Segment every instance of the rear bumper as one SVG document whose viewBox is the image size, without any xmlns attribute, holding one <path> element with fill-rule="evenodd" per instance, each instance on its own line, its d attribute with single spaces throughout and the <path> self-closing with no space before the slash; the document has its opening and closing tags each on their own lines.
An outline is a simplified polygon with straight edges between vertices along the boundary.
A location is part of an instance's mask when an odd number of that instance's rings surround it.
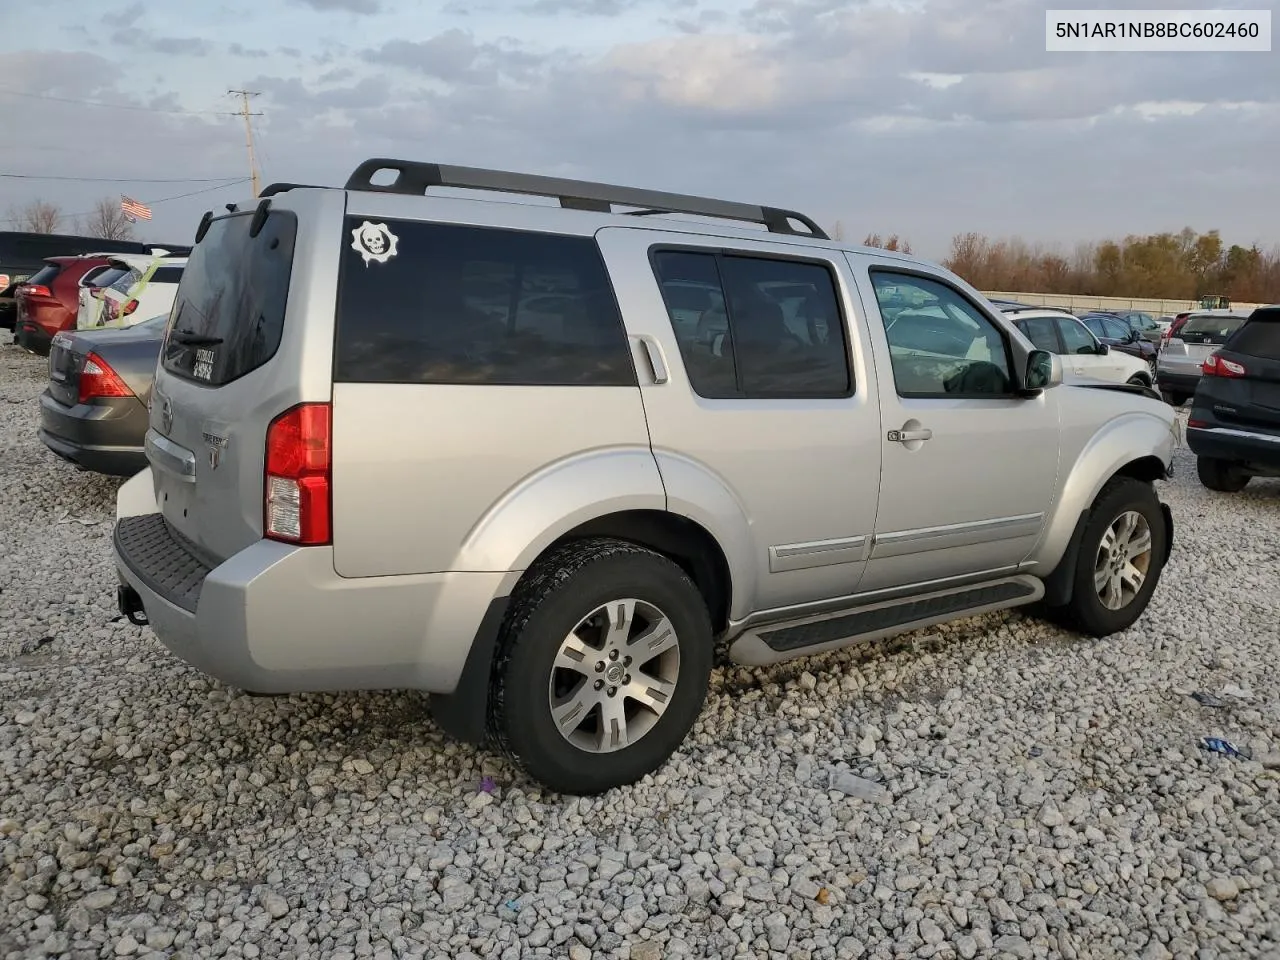
<svg viewBox="0 0 1280 960">
<path fill-rule="evenodd" d="M 78 404 L 70 406 L 61 403 L 47 391 L 40 396 L 41 420 L 38 436 L 45 445 L 58 456 L 85 469 L 114 476 L 131 476 L 148 466 L 142 443 L 148 420 L 146 407 L 136 398 L 112 398 L 96 404 Z"/>
<path fill-rule="evenodd" d="M 121 486 L 113 546 L 120 582 L 134 592 L 154 633 L 172 653 L 208 675 L 230 685 L 261 694 L 371 689 L 417 689 L 432 693 L 452 693 L 458 685 L 473 641 L 492 602 L 505 594 L 514 575 L 503 573 L 464 573 L 348 579 L 335 574 L 331 547 L 296 547 L 268 540 L 258 541 L 213 568 L 205 567 L 157 512 L 129 516 L 147 495 L 155 509 L 149 469 Z"/>
<path fill-rule="evenodd" d="M 1213 426 L 1206 428 L 1186 428 L 1187 445 L 1197 456 L 1239 463 L 1268 472 L 1280 471 L 1280 433 L 1271 433 L 1234 427 Z"/>
<path fill-rule="evenodd" d="M 1200 381 L 1200 376 L 1168 371 L 1157 366 L 1156 376 L 1160 388 L 1167 392 L 1183 394 L 1190 396 L 1194 394 Z"/>
<path fill-rule="evenodd" d="M 22 348 L 45 357 L 49 354 L 53 335 L 48 333 L 37 323 L 28 319 L 18 320 L 15 332 L 15 340 Z"/>
</svg>

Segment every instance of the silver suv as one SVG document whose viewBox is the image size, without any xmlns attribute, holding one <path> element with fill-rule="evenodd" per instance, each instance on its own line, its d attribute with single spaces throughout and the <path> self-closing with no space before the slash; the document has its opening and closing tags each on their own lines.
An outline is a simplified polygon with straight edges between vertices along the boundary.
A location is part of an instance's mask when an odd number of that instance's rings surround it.
<svg viewBox="0 0 1280 960">
<path fill-rule="evenodd" d="M 700 712 L 717 651 L 741 665 L 773 664 L 973 614 L 1031 604 L 1096 636 L 1127 629 L 1146 608 L 1172 544 L 1172 519 L 1152 483 L 1169 477 L 1176 438 L 1172 410 L 1137 387 L 1062 385 L 1060 358 L 1036 349 L 975 290 L 948 271 L 905 255 L 835 243 L 804 215 L 767 207 L 495 171 L 379 159 L 363 163 L 342 189 L 273 184 L 253 206 L 203 218 L 170 318 L 156 378 L 146 444 L 150 467 L 120 488 L 115 536 L 121 610 L 210 676 L 256 693 L 387 688 L 426 690 L 442 728 L 467 741 L 495 744 L 549 788 L 594 793 L 652 773 L 678 748 Z M 559 201 L 514 203 L 514 193 Z"/>
</svg>

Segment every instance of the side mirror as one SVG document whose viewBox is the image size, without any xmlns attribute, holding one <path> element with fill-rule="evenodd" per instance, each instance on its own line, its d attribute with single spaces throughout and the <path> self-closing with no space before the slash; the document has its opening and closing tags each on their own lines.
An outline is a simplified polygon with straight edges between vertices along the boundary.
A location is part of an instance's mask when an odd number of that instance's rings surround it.
<svg viewBox="0 0 1280 960">
<path fill-rule="evenodd" d="M 1063 380 L 1063 370 L 1061 358 L 1057 355 L 1043 350 L 1033 350 L 1028 355 L 1022 391 L 1028 395 L 1037 395 L 1042 391 L 1061 384 Z"/>
<path fill-rule="evenodd" d="M 1100 341 L 1097 345 L 1096 353 L 1100 356 L 1105 356 L 1109 354 L 1110 348 L 1109 344 Z"/>
</svg>

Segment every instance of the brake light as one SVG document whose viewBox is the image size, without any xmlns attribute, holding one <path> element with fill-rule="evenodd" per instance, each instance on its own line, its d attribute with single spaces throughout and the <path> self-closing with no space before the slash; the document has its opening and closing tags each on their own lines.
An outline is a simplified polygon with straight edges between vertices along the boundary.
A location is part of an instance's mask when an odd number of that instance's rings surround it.
<svg viewBox="0 0 1280 960">
<path fill-rule="evenodd" d="M 51 290 L 48 286 L 40 284 L 25 284 L 18 289 L 28 296 L 36 296 L 40 297 L 51 298 L 52 294 Z"/>
<path fill-rule="evenodd" d="M 294 407 L 274 419 L 268 428 L 266 440 L 266 462 L 264 482 L 264 534 L 267 538 L 303 545 L 323 545 L 331 542 L 331 411 L 329 403 L 305 403 Z"/>
<path fill-rule="evenodd" d="M 133 392 L 106 361 L 95 353 L 90 353 L 86 358 L 79 380 L 79 402 L 83 403 L 96 398 L 126 397 L 133 396 Z"/>
<path fill-rule="evenodd" d="M 1195 419 L 1188 419 L 1187 424 L 1188 428 L 1204 428 L 1208 425 L 1207 421 Z"/>
<path fill-rule="evenodd" d="M 1246 377 L 1247 371 L 1244 365 L 1237 362 L 1220 357 L 1216 352 L 1205 359 L 1202 364 L 1202 371 L 1205 376 L 1217 376 L 1231 378 Z"/>
<path fill-rule="evenodd" d="M 108 300 L 108 310 L 111 318 L 116 319 L 125 316 L 131 315 L 138 307 L 138 300 L 132 299 L 122 306 L 113 301 Z"/>
</svg>

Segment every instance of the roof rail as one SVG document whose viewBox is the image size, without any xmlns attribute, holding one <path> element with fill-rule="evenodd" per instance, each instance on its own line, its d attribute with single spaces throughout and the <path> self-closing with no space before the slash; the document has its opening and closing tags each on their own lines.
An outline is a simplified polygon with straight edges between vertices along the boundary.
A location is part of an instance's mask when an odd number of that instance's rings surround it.
<svg viewBox="0 0 1280 960">
<path fill-rule="evenodd" d="M 585 181 L 478 168 L 383 158 L 365 160 L 352 174 L 344 186 L 348 190 L 424 195 L 429 187 L 448 187 L 542 196 L 558 198 L 561 208 L 611 213 L 614 205 L 636 207 L 648 213 L 680 213 L 764 224 L 770 232 L 829 239 L 828 235 L 810 218 L 798 212 L 778 208 Z M 382 170 L 396 171 L 396 179 L 390 184 L 374 184 L 371 179 Z M 794 229 L 791 219 L 803 224 L 808 232 Z"/>
<path fill-rule="evenodd" d="M 259 197 L 268 197 L 294 189 L 327 189 L 318 185 L 294 183 L 290 182 L 273 182 L 260 191 Z"/>
</svg>

